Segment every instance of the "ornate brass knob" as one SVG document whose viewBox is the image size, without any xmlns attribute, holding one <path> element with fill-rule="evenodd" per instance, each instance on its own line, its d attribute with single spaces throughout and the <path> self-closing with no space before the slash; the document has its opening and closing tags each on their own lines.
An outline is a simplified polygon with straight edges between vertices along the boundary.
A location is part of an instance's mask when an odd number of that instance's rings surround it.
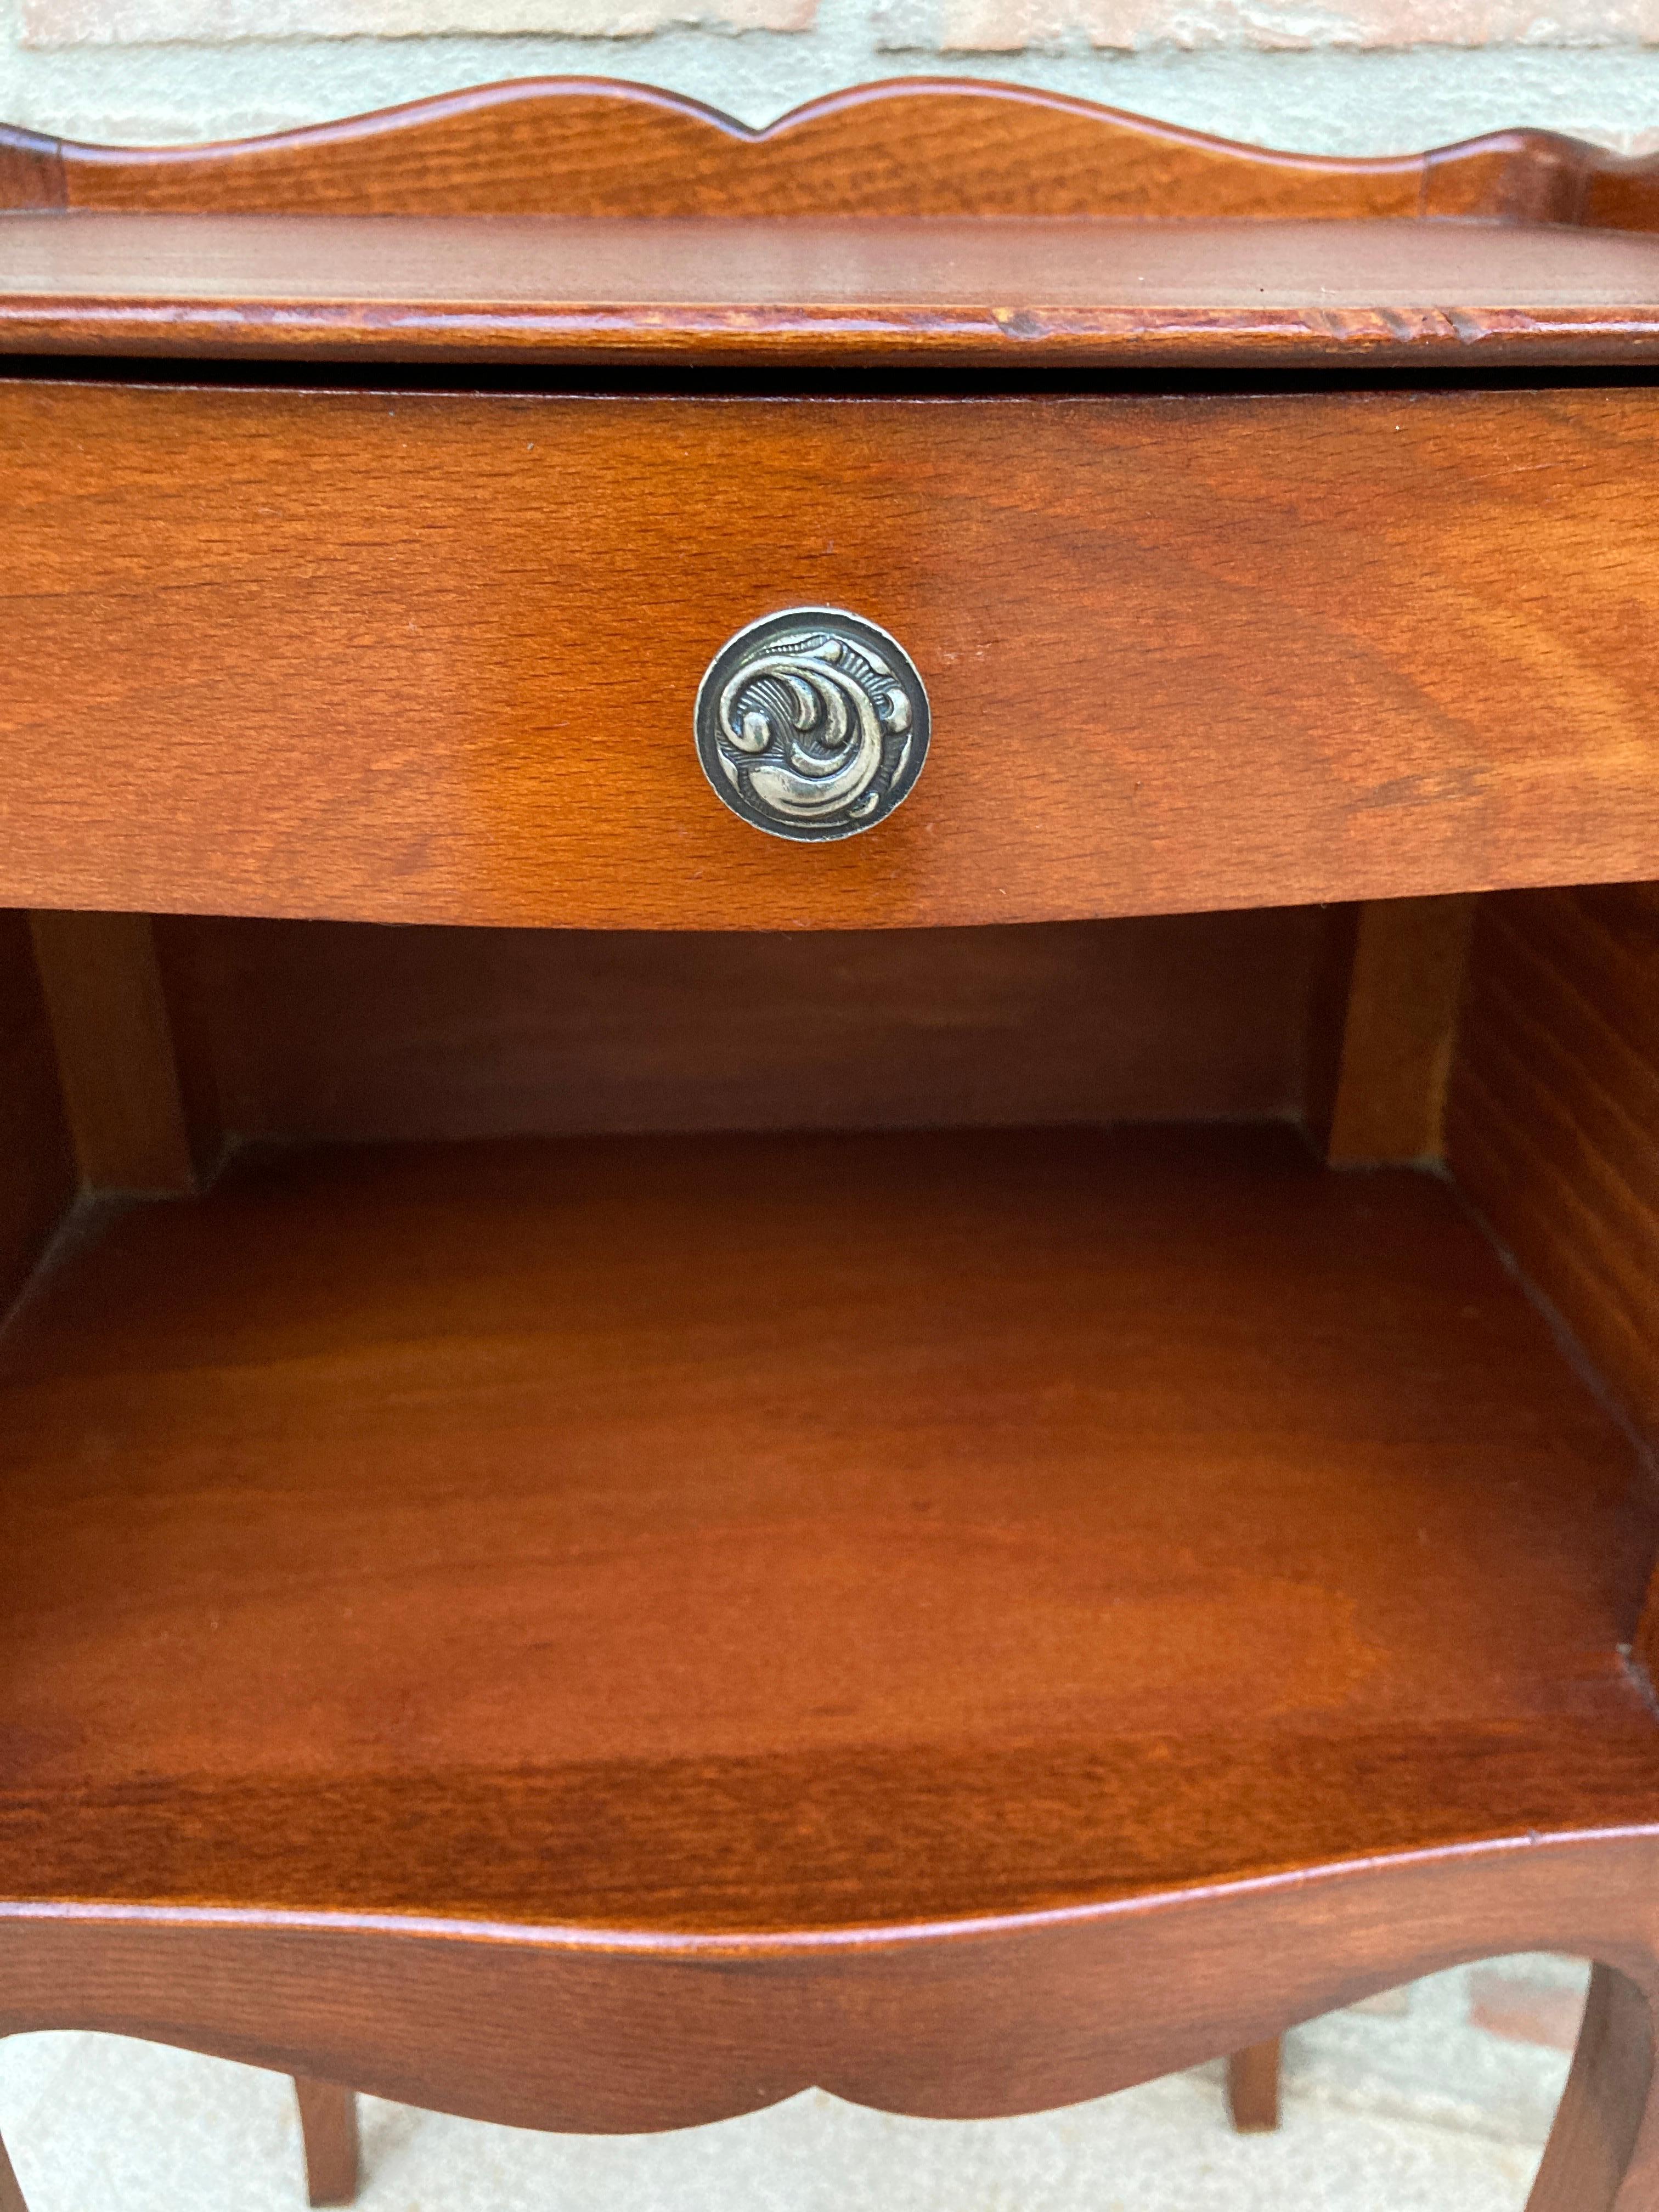
<svg viewBox="0 0 1659 2212">
<path fill-rule="evenodd" d="M 738 631 L 714 658 L 699 689 L 695 730 L 701 763 L 716 793 L 743 819 L 774 835 L 805 842 L 840 839 L 872 827 L 902 803 L 920 775 L 929 745 L 930 714 L 926 690 L 914 663 L 888 632 L 841 610 L 807 607 L 781 611 Z"/>
</svg>

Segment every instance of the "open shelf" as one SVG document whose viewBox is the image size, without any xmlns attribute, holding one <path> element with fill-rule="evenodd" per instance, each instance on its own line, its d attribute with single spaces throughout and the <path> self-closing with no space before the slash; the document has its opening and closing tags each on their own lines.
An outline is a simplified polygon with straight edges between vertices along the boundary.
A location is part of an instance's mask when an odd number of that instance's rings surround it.
<svg viewBox="0 0 1659 2212">
<path fill-rule="evenodd" d="M 1363 347 L 1368 368 L 1446 364 L 1478 338 L 1484 368 L 1651 359 L 1659 245 L 1650 236 L 1555 224 L 1504 222 L 1109 221 L 1085 216 L 672 218 L 486 216 L 122 213 L 0 213 L 0 351 L 82 354 L 113 343 L 137 355 L 287 358 L 306 349 L 374 362 L 664 362 L 868 366 L 872 357 L 1024 371 L 1032 366 L 1300 368 L 1338 364 Z"/>
<path fill-rule="evenodd" d="M 1333 1176 L 1285 1130 L 647 1137 L 247 1153 L 203 1200 L 94 1209 L 62 1241 L 0 1347 L 6 1577 L 0 1897 L 419 1913 L 624 1930 L 766 1931 L 1022 1913 L 1455 1840 L 1659 1820 L 1659 1723 L 1624 1659 L 1648 1565 L 1635 1455 L 1444 1182 L 1408 1170 Z"/>
</svg>

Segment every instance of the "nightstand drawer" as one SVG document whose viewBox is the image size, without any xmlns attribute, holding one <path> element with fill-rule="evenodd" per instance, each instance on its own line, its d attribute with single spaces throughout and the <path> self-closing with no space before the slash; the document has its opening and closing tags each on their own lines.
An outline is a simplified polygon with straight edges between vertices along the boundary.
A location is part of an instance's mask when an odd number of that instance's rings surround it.
<svg viewBox="0 0 1659 2212">
<path fill-rule="evenodd" d="M 849 399 L 580 397 L 11 382 L 0 386 L 0 470 L 9 525 L 0 898 L 13 903 L 599 927 L 848 927 L 1002 921 L 1347 898 L 1651 874 L 1659 847 L 1659 514 L 1650 495 L 1659 406 L 1642 390 Z M 763 835 L 716 797 L 693 739 L 694 702 L 709 664 L 745 625 L 792 607 L 845 609 L 897 641 L 927 689 L 932 750 L 904 805 L 861 834 L 808 845 Z"/>
</svg>

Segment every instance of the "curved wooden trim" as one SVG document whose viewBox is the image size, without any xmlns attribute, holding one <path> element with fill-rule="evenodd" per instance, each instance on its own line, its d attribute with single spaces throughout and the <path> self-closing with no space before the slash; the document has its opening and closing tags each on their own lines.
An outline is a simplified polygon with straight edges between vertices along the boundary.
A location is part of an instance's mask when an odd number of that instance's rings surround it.
<svg viewBox="0 0 1659 2212">
<path fill-rule="evenodd" d="M 673 95 L 596 79 L 505 83 L 260 140 L 196 148 L 118 150 L 0 133 L 0 204 L 9 199 L 0 352 L 441 362 L 567 361 L 814 370 L 849 360 L 955 368 L 1282 372 L 1316 365 L 1470 369 L 1636 364 L 1659 356 L 1659 300 L 1647 243 L 1571 232 L 1659 227 L 1659 161 L 1622 161 L 1575 140 L 1522 130 L 1419 155 L 1354 161 L 1279 154 L 1188 133 L 1052 94 L 927 78 L 872 85 L 814 102 L 759 131 Z M 33 223 L 52 209 L 76 214 L 75 224 Z"/>
<path fill-rule="evenodd" d="M 1050 93 L 942 79 L 896 80 L 817 99 L 757 131 L 700 103 L 642 87 L 597 78 L 501 83 L 254 142 L 132 153 L 70 144 L 63 149 L 67 203 L 75 207 L 354 212 L 690 216 L 1389 215 L 1417 213 L 1423 163 L 1412 158 L 1347 163 L 1243 148 Z"/>
<path fill-rule="evenodd" d="M 1651 1964 L 1640 1982 L 1612 1966 L 1596 1963 L 1571 2073 L 1527 2207 L 1527 2212 L 1649 2212 L 1659 2197 L 1659 2111 L 1656 2111 L 1655 2041 Z"/>
<path fill-rule="evenodd" d="M 184 212 L 764 216 L 776 215 L 1235 216 L 1357 219 L 1447 216 L 1649 229 L 1659 224 L 1659 160 L 1623 161 L 1585 143 L 1544 131 L 1510 131 L 1422 154 L 1359 160 L 1303 155 L 1237 144 L 1052 93 L 1001 84 L 915 77 L 863 86 L 811 102 L 758 131 L 679 96 L 612 80 L 568 77 L 502 82 L 263 138 L 191 147 L 131 149 L 58 142 L 15 131 L 0 137 L 0 205 Z"/>
<path fill-rule="evenodd" d="M 1573 2065 L 1528 2203 L 1527 2212 L 1645 2212 L 1654 2201 L 1659 2118 L 1656 2112 L 1654 2013 L 1643 1985 L 1616 1967 L 1596 1964 Z M 313 2206 L 353 2203 L 361 2183 L 356 2095 L 326 2085 L 296 2078 L 295 2086 L 305 2139 L 308 2200 Z M 1231 2081 L 1236 2124 L 1254 2130 L 1277 2124 L 1277 2043 L 1274 2039 L 1234 2056 Z M 1239 2059 L 1256 2058 L 1265 2083 L 1267 2054 L 1272 2055 L 1271 2118 L 1265 2098 L 1258 2098 L 1247 2118 L 1239 2118 Z M 0 2142 L 0 2212 L 28 2212 L 3 2142 Z"/>
<path fill-rule="evenodd" d="M 1463 1960 L 1516 1949 L 1553 1948 L 1597 1958 L 1651 1987 L 1659 1929 L 1659 1829 L 1457 1848 L 1024 1921 L 783 1940 L 614 1939 L 534 1930 L 407 1928 L 330 1921 L 11 1908 L 0 1923 L 0 2031 L 79 2027 L 165 2041 L 434 2108 L 532 2128 L 597 2132 L 655 2131 L 761 2109 L 816 2084 L 852 2102 L 927 2118 L 975 2118 L 1042 2110 L 1104 2094 L 1233 2050 L 1359 1996 Z M 1592 2051 L 1573 2111 L 1630 2102 Z M 1623 2138 L 1610 2118 L 1596 2124 L 1612 2160 Z M 1585 2155 L 1570 2141 L 1553 2163 Z"/>
<path fill-rule="evenodd" d="M 0 208 L 28 210 L 57 210 L 64 205 L 65 185 L 60 146 L 58 141 L 0 124 Z"/>
</svg>

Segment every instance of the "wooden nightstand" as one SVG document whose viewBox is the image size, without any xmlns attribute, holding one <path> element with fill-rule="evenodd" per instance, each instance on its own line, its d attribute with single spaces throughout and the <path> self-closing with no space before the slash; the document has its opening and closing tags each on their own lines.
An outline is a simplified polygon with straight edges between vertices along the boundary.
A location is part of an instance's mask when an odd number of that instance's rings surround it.
<svg viewBox="0 0 1659 2212">
<path fill-rule="evenodd" d="M 1246 152 L 1036 94 L 925 82 L 846 95 L 757 136 L 659 94 L 575 82 L 506 87 L 246 146 L 132 154 L 9 137 L 0 149 L 0 483 L 5 496 L 0 1244 L 15 1305 L 0 1350 L 7 1604 L 0 1621 L 0 2031 L 96 2027 L 295 2072 L 336 2194 L 349 2185 L 345 2087 L 534 2127 L 658 2130 L 757 2108 L 807 2086 L 910 2113 L 981 2116 L 1066 2103 L 1272 2037 L 1291 2021 L 1462 1958 L 1550 1947 L 1598 1962 L 1585 2032 L 1533 2212 L 1654 2212 L 1653 2003 L 1659 1992 L 1659 1726 L 1647 1664 L 1659 1375 L 1659 169 L 1527 132 L 1407 161 L 1313 161 Z"/>
</svg>

